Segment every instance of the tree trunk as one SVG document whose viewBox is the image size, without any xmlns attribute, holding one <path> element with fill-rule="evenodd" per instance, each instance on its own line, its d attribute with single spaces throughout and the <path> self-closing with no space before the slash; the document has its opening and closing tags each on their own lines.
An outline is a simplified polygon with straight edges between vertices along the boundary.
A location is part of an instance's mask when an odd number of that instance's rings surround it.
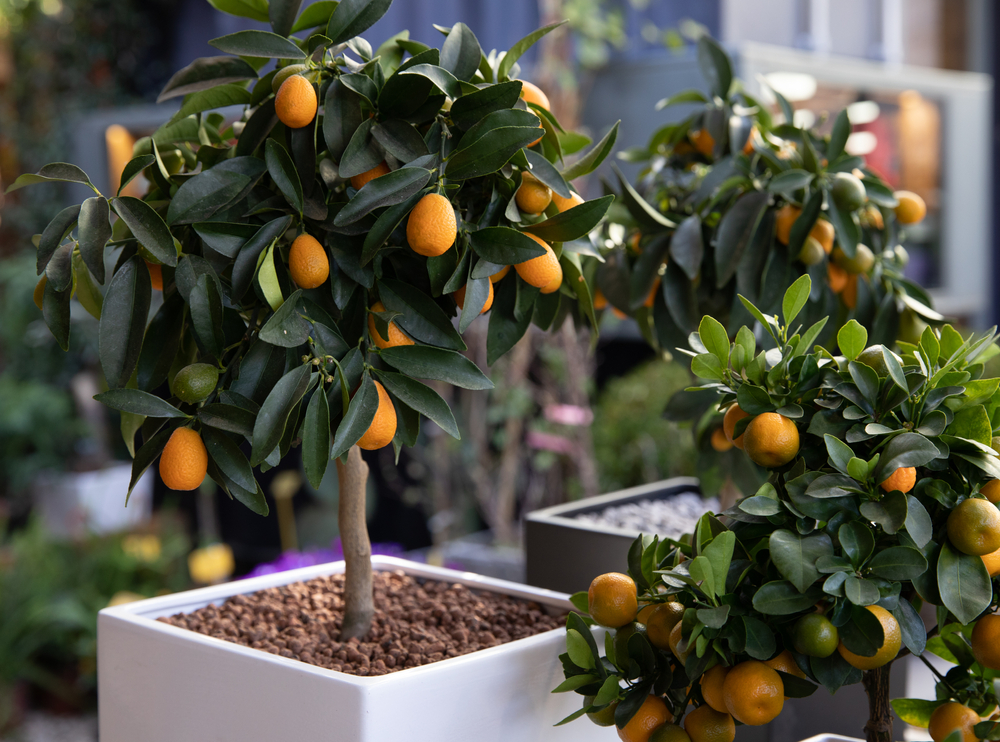
<svg viewBox="0 0 1000 742">
<path fill-rule="evenodd" d="M 869 700 L 869 719 L 865 726 L 865 730 L 867 742 L 892 742 L 892 711 L 890 703 L 890 664 L 863 673 L 863 685 Z"/>
<path fill-rule="evenodd" d="M 371 562 L 371 547 L 366 524 L 366 486 L 369 469 L 361 456 L 360 449 L 355 445 L 350 448 L 346 464 L 336 459 L 339 488 L 339 528 L 345 563 L 345 610 L 340 639 L 345 641 L 353 637 L 363 638 L 369 630 L 374 612 L 373 595 L 373 580 Z"/>
</svg>

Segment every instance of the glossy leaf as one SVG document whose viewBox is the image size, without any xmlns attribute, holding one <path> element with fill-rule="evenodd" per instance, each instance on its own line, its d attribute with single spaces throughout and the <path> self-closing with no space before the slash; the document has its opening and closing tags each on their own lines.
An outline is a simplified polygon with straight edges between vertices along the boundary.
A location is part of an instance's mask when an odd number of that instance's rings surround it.
<svg viewBox="0 0 1000 742">
<path fill-rule="evenodd" d="M 188 415 L 167 402 L 158 396 L 136 389 L 128 388 L 112 389 L 96 395 L 94 399 L 113 409 L 146 417 L 159 418 L 188 418 Z"/>
<path fill-rule="evenodd" d="M 970 623 L 989 607 L 992 597 L 992 586 L 989 575 L 981 557 L 965 554 L 958 551 L 946 540 L 942 545 L 936 568 L 938 586 L 944 606 L 948 608 L 962 624 Z"/>
<path fill-rule="evenodd" d="M 291 157 L 282 145 L 272 138 L 267 140 L 265 146 L 265 159 L 268 172 L 275 184 L 292 207 L 301 214 L 303 210 L 304 200 L 302 184 Z"/>
<path fill-rule="evenodd" d="M 162 217 L 147 203 L 134 197 L 124 196 L 113 199 L 111 203 L 115 211 L 127 225 L 138 241 L 163 264 L 173 267 L 177 266 L 177 255 L 172 236 Z"/>
<path fill-rule="evenodd" d="M 148 270 L 140 257 L 134 256 L 120 267 L 110 282 L 105 297 L 99 328 L 99 356 L 104 374 L 110 388 L 115 389 L 126 386 L 136 366 L 141 348 L 149 310 L 152 290 Z"/>
<path fill-rule="evenodd" d="M 378 21 L 387 12 L 392 0 L 342 0 L 331 15 L 325 34 L 331 40 L 332 44 L 339 44 L 361 34 Z"/>
<path fill-rule="evenodd" d="M 212 428 L 208 427 L 201 430 L 202 437 L 209 455 L 212 460 L 227 477 L 241 488 L 250 492 L 255 492 L 257 487 L 252 468 L 237 444 L 225 433 Z"/>
<path fill-rule="evenodd" d="M 239 56 L 287 59 L 303 59 L 306 55 L 298 46 L 288 39 L 271 32 L 259 30 L 244 30 L 210 40 L 208 43 L 221 51 Z"/>
<path fill-rule="evenodd" d="M 110 222 L 110 209 L 109 202 L 104 197 L 93 197 L 84 201 L 80 209 L 78 228 L 79 247 L 83 260 L 93 275 L 102 285 L 105 281 L 105 272 L 104 255 L 106 243 L 111 239 L 112 233 Z"/>
<path fill-rule="evenodd" d="M 274 386 L 263 403 L 255 423 L 252 439 L 251 465 L 257 467 L 277 447 L 283 436 L 290 413 L 301 400 L 308 388 L 310 380 L 311 366 L 301 365 L 295 367 L 281 378 Z"/>
<path fill-rule="evenodd" d="M 331 438 L 329 405 L 324 391 L 321 386 L 313 394 L 308 404 L 302 430 L 302 452 L 303 464 L 307 478 L 314 489 L 319 489 L 330 460 Z"/>
<path fill-rule="evenodd" d="M 725 214 L 719 224 L 715 251 L 716 275 L 716 286 L 721 289 L 734 276 L 742 256 L 757 229 L 766 208 L 769 197 L 765 192 L 753 191 L 742 195 Z"/>
<path fill-rule="evenodd" d="M 497 77 L 498 81 L 503 80 L 507 78 L 516 61 L 530 48 L 539 40 L 556 29 L 563 25 L 567 21 L 561 21 L 563 22 L 551 24 L 536 30 L 521 39 L 513 45 L 505 54 L 500 62 L 497 72 Z"/>
<path fill-rule="evenodd" d="M 447 382 L 465 389 L 478 390 L 493 389 L 493 383 L 473 362 L 461 354 L 454 351 L 424 346 L 414 345 L 412 346 L 398 346 L 381 350 L 380 357 L 389 364 L 408 376 L 419 379 L 433 379 Z"/>
<path fill-rule="evenodd" d="M 376 209 L 401 203 L 420 191 L 430 180 L 431 172 L 423 168 L 407 167 L 392 172 L 370 181 L 355 194 L 344 208 L 340 210 L 334 220 L 335 226 L 345 226 L 358 221 Z"/>
<path fill-rule="evenodd" d="M 433 421 L 447 433 L 456 439 L 461 438 L 456 421 L 446 401 L 435 391 L 429 387 L 405 375 L 386 371 L 377 371 L 377 375 L 387 390 L 405 404 Z"/>
<path fill-rule="evenodd" d="M 215 56 L 198 58 L 177 72 L 170 78 L 157 98 L 157 104 L 169 99 L 201 91 L 219 85 L 257 78 L 257 72 L 245 61 L 237 57 L 227 56 Z"/>
<path fill-rule="evenodd" d="M 620 120 L 589 150 L 561 173 L 568 182 L 584 176 L 596 170 L 613 150 L 616 142 Z"/>
<path fill-rule="evenodd" d="M 518 100 L 522 84 L 518 81 L 508 81 L 480 89 L 476 92 L 467 94 L 455 101 L 450 112 L 453 121 L 458 128 L 468 130 L 493 112 L 511 109 Z"/>
<path fill-rule="evenodd" d="M 96 190 L 85 172 L 76 165 L 58 162 L 46 165 L 34 174 L 22 174 L 6 189 L 5 193 L 10 193 L 29 185 L 48 182 L 72 182 L 84 184 Z"/>
<path fill-rule="evenodd" d="M 219 291 L 217 283 L 208 275 L 202 274 L 198 278 L 189 296 L 189 308 L 196 335 L 207 352 L 216 358 L 221 358 L 224 345 L 223 324 L 223 312 L 222 297 Z"/>
<path fill-rule="evenodd" d="M 600 198 L 585 202 L 573 208 L 555 215 L 542 222 L 524 226 L 524 231 L 531 233 L 548 242 L 566 242 L 586 236 L 601 222 L 614 200 L 614 195 L 609 195 Z"/>
<path fill-rule="evenodd" d="M 379 295 L 387 309 L 394 312 L 399 312 L 402 316 L 396 319 L 397 324 L 410 336 L 424 343 L 454 350 L 465 350 L 465 344 L 447 316 L 437 303 L 422 291 L 411 284 L 396 280 L 385 279 L 379 283 Z"/>
<path fill-rule="evenodd" d="M 333 439 L 331 457 L 338 458 L 342 455 L 363 436 L 370 426 L 373 420 L 379 405 L 379 397 L 378 392 L 370 376 L 366 373 L 362 378 L 360 387 L 353 397 Z"/>
</svg>

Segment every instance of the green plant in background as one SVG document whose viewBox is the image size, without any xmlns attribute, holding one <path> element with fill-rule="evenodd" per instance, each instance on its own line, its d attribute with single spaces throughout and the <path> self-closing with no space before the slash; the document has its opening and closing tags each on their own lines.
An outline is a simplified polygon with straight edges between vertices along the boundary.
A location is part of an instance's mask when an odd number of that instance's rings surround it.
<svg viewBox="0 0 1000 742">
<path fill-rule="evenodd" d="M 1 729 L 9 716 L 17 683 L 29 683 L 76 707 L 92 705 L 96 681 L 97 613 L 117 596 L 146 597 L 184 589 L 189 584 L 184 560 L 190 545 L 178 524 L 163 519 L 154 533 L 91 537 L 76 543 L 53 541 L 37 522 L 0 540 L 0 724 Z"/>
<path fill-rule="evenodd" d="M 78 167 L 58 162 L 17 180 L 8 191 L 37 183 L 67 181 L 88 184 L 96 195 L 59 213 L 41 235 L 37 254 L 46 323 L 64 348 L 68 342 L 71 293 L 99 320 L 100 361 L 109 389 L 97 399 L 122 412 L 124 438 L 134 454 L 132 485 L 159 456 L 161 477 L 174 489 L 195 489 L 208 474 L 227 493 L 261 515 L 268 509 L 253 469 L 274 467 L 294 446 L 301 446 L 307 479 L 317 487 L 332 457 L 340 479 L 339 522 L 347 564 L 346 637 L 366 634 L 372 613 L 370 550 L 364 518 L 365 465 L 358 449 L 415 444 L 423 415 L 457 438 L 458 428 L 446 402 L 419 378 L 475 389 L 490 388 L 489 380 L 465 355 L 461 334 L 478 315 L 490 309 L 487 364 L 506 354 L 532 323 L 542 328 L 595 319 L 585 263 L 594 259 L 576 246 L 602 220 L 614 197 L 583 201 L 567 183 L 596 169 L 613 146 L 617 127 L 571 164 L 563 162 L 564 145 L 578 152 L 589 140 L 567 133 L 517 76 L 519 56 L 559 24 L 537 30 L 503 54 L 484 54 L 471 30 L 461 23 L 449 28 L 440 51 L 399 33 L 375 51 L 360 35 L 385 13 L 390 0 L 348 0 L 310 5 L 300 14 L 298 0 L 274 0 L 268 5 L 225 4 L 229 11 L 270 23 L 273 31 L 240 31 L 211 42 L 228 55 L 197 60 L 171 78 L 160 98 L 184 97 L 179 111 L 150 138 L 140 141 L 121 178 L 123 186 L 144 172 L 152 184 L 144 199 L 100 194 Z M 230 124 L 213 108 L 244 105 L 244 116 Z M 519 193 L 524 188 L 544 197 L 529 214 Z M 277 69 L 259 74 L 268 59 L 278 59 Z"/>
<path fill-rule="evenodd" d="M 851 126 L 844 110 L 834 119 L 829 135 L 794 126 L 791 106 L 776 92 L 784 123 L 776 123 L 766 106 L 750 95 L 733 76 L 730 59 L 716 42 L 704 35 L 698 42 L 698 59 L 709 88 L 708 96 L 692 89 L 659 102 L 659 109 L 683 103 L 703 104 L 701 109 L 656 131 L 647 147 L 622 152 L 623 159 L 648 163 L 637 188 L 619 176 L 620 201 L 608 223 L 624 226 L 596 279 L 608 303 L 636 318 L 648 342 L 667 351 L 682 345 L 706 312 L 721 321 L 731 334 L 753 319 L 737 300 L 737 291 L 772 312 L 787 287 L 802 274 L 810 274 L 814 288 L 803 314 L 811 322 L 827 315 L 834 318 L 819 341 L 826 342 L 851 317 L 870 329 L 874 342 L 894 343 L 904 311 L 930 322 L 942 322 L 943 317 L 931 309 L 928 294 L 902 276 L 906 253 L 896 246 L 905 224 L 923 218 L 922 202 L 912 194 L 901 194 L 904 204 L 862 160 L 844 151 Z"/>
<path fill-rule="evenodd" d="M 609 492 L 676 476 L 693 476 L 704 471 L 698 460 L 691 436 L 675 422 L 664 419 L 662 411 L 672 396 L 690 383 L 688 372 L 677 364 L 664 363 L 658 360 L 645 363 L 621 377 L 609 380 L 596 399 L 593 426 L 594 449 L 600 477 L 600 492 Z"/>
<path fill-rule="evenodd" d="M 86 439 L 88 431 L 78 415 L 70 389 L 71 379 L 88 365 L 96 354 L 96 322 L 87 322 L 90 318 L 74 320 L 78 328 L 69 354 L 61 352 L 45 326 L 32 300 L 34 258 L 25 255 L 5 259 L 0 264 L 0 305 L 4 321 L 0 327 L 0 342 L 2 365 L 0 372 L 0 467 L 5 473 L 0 489 L 0 499 L 17 500 L 20 510 L 21 501 L 40 471 L 60 471 L 76 461 L 79 444 Z"/>
<path fill-rule="evenodd" d="M 692 371 L 723 408 L 737 405 L 744 414 L 732 430 L 750 459 L 769 472 L 766 484 L 725 512 L 728 525 L 706 514 L 693 534 L 679 541 L 640 536 L 629 552 L 627 594 L 638 594 L 619 622 L 607 620 L 608 574 L 596 580 L 589 595 L 576 595 L 573 603 L 618 632 L 608 638 L 603 661 L 584 618 L 572 613 L 568 626 L 567 682 L 560 687 L 588 697 L 578 715 L 611 709 L 618 728 L 626 727 L 652 692 L 694 739 L 708 718 L 734 732 L 733 720 L 755 725 L 769 722 L 781 712 L 784 697 L 808 696 L 820 684 L 831 692 L 861 681 L 870 699 L 869 741 L 893 740 L 888 678 L 891 661 L 906 654 L 934 653 L 959 665 L 938 679 L 935 700 L 899 699 L 892 704 L 905 721 L 928 727 L 934 741 L 1000 738 L 1000 723 L 979 721 L 997 707 L 993 681 L 1000 673 L 994 576 L 1000 575 L 1000 462 L 992 445 L 1000 428 L 1000 379 L 984 377 L 985 362 L 1000 353 L 994 329 L 964 338 L 949 325 L 925 329 L 917 344 L 901 342 L 899 356 L 881 344 L 868 345 L 868 332 L 852 319 L 837 331 L 838 357 L 815 343 L 828 321 L 802 322 L 813 282 L 803 275 L 783 295 L 780 321 L 741 296 L 741 304 L 766 329 L 772 349 L 760 348 L 745 325 L 731 343 L 725 326 L 706 315 L 691 339 Z M 917 611 L 926 603 L 935 607 L 937 625 L 928 632 Z M 642 631 L 634 624 L 639 605 L 652 605 L 641 614 Z"/>
</svg>

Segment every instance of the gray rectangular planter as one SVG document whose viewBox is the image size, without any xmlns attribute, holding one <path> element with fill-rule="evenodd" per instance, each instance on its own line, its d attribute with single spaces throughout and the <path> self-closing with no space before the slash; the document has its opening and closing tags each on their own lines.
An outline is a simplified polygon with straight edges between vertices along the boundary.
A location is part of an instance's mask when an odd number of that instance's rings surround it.
<svg viewBox="0 0 1000 742">
<path fill-rule="evenodd" d="M 526 579 L 529 585 L 570 593 L 586 590 L 595 576 L 612 571 L 625 572 L 629 547 L 640 532 L 597 525 L 574 518 L 580 514 L 599 512 L 611 506 L 649 500 L 661 500 L 683 493 L 701 493 L 697 478 L 679 477 L 544 509 L 529 513 L 525 523 Z"/>
</svg>

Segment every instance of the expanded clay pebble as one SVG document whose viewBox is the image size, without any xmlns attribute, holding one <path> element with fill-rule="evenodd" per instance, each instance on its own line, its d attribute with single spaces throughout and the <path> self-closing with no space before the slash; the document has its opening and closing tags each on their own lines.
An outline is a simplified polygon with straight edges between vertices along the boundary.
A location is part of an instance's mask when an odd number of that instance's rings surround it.
<svg viewBox="0 0 1000 742">
<path fill-rule="evenodd" d="M 473 591 L 463 585 L 428 580 L 422 582 L 400 571 L 374 573 L 374 599 L 376 611 L 371 628 L 365 640 L 338 641 L 343 613 L 344 575 L 334 575 L 232 597 L 220 606 L 210 605 L 190 613 L 157 619 L 174 626 L 329 669 L 360 676 L 379 675 L 435 662 L 541 633 L 564 625 L 564 616 L 551 616 L 537 603 L 488 592 Z"/>
<path fill-rule="evenodd" d="M 601 525 L 678 539 L 684 534 L 693 532 L 698 520 L 707 512 L 719 512 L 720 504 L 717 498 L 703 499 L 700 495 L 693 493 L 683 493 L 665 499 L 655 500 L 646 500 L 609 507 L 600 512 L 578 514 L 575 519 Z"/>
</svg>

